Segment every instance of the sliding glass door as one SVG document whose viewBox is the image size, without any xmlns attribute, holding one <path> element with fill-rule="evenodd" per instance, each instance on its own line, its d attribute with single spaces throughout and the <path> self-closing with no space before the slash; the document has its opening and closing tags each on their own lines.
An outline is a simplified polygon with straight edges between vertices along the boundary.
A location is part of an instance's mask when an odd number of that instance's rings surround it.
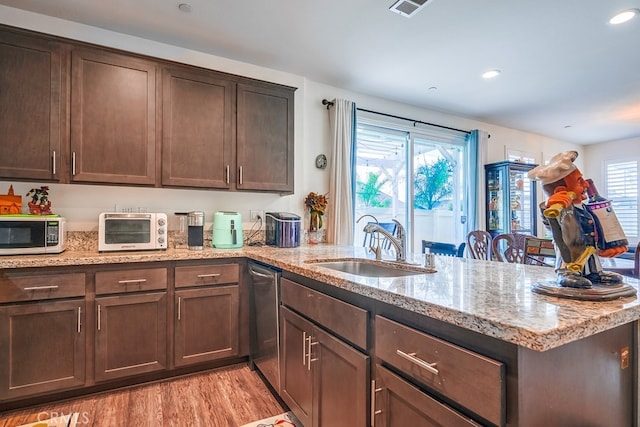
<svg viewBox="0 0 640 427">
<path fill-rule="evenodd" d="M 467 170 L 465 163 L 466 133 L 432 128 L 418 129 L 358 119 L 354 175 L 355 187 L 355 220 L 366 214 L 373 215 L 380 223 L 387 223 L 394 219 L 400 221 L 407 230 L 409 252 L 420 253 L 423 240 L 460 244 L 466 236 L 464 193 Z M 361 245 L 364 241 L 363 227 L 373 219 L 365 216 L 355 227 L 354 245 Z"/>
</svg>

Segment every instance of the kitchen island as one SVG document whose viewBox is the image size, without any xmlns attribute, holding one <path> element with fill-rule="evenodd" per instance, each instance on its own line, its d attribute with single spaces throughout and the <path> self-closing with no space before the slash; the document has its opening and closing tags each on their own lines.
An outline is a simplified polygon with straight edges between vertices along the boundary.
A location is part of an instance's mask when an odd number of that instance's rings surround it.
<svg viewBox="0 0 640 427">
<path fill-rule="evenodd" d="M 544 410 L 559 422 L 594 420 L 593 425 L 600 425 L 598 415 L 605 407 L 619 413 L 610 421 L 638 425 L 638 337 L 638 320 L 640 316 L 640 303 L 636 297 L 604 302 L 589 302 L 561 299 L 531 293 L 531 286 L 538 281 L 554 280 L 555 274 L 549 268 L 436 256 L 435 272 L 399 277 L 363 277 L 328 269 L 309 261 L 371 257 L 364 248 L 342 247 L 330 245 L 309 245 L 297 248 L 247 247 L 239 249 L 206 249 L 202 251 L 175 250 L 129 253 L 99 253 L 93 250 L 70 250 L 58 255 L 1 257 L 0 264 L 2 274 L 20 269 L 189 261 L 205 261 L 245 258 L 262 262 L 281 269 L 286 279 L 368 310 L 370 324 L 382 323 L 381 316 L 492 359 L 503 364 L 501 415 L 491 419 L 484 415 L 475 419 L 483 424 L 510 425 L 534 425 L 534 420 L 547 420 L 534 414 Z M 377 359 L 373 327 L 363 351 Z M 438 400 L 465 412 L 464 405 L 448 400 L 446 394 L 436 394 Z M 638 281 L 628 278 L 627 283 L 637 288 Z M 417 254 L 413 260 L 419 265 L 421 257 Z M 383 369 L 376 366 L 373 376 Z"/>
<path fill-rule="evenodd" d="M 306 261 L 351 258 L 373 258 L 364 248 L 327 245 L 304 245 L 298 248 L 248 247 L 237 249 L 206 249 L 202 251 L 179 250 L 101 253 L 96 250 L 67 251 L 57 255 L 12 256 L 0 257 L 0 269 L 113 264 L 165 261 L 222 259 L 233 257 L 246 257 L 367 297 L 392 304 L 401 308 L 537 351 L 545 351 L 598 333 L 640 319 L 640 299 L 634 297 L 606 302 L 583 302 L 538 295 L 531 292 L 531 287 L 535 282 L 552 280 L 556 277 L 550 268 L 461 258 L 436 256 L 436 272 L 422 275 L 387 278 L 362 277 L 327 269 Z M 626 277 L 625 282 L 637 288 L 640 281 Z M 411 257 L 414 264 L 421 265 L 422 258 L 419 254 Z"/>
</svg>

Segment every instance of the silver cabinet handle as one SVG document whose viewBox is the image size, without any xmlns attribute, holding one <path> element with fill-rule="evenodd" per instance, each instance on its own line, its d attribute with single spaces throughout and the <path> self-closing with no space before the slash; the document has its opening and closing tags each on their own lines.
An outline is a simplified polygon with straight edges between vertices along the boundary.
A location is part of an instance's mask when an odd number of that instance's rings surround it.
<svg viewBox="0 0 640 427">
<path fill-rule="evenodd" d="M 213 273 L 209 274 L 203 274 L 197 275 L 198 278 L 202 278 L 217 277 L 221 276 L 221 273 Z"/>
<path fill-rule="evenodd" d="M 406 353 L 398 349 L 397 348 L 396 354 L 409 361 L 425 369 L 435 375 L 439 375 L 439 371 L 435 368 L 437 363 L 429 363 L 417 357 L 416 358 L 416 353 Z"/>
<path fill-rule="evenodd" d="M 81 331 L 81 307 L 78 307 L 77 322 L 77 332 L 80 333 Z"/>
<path fill-rule="evenodd" d="M 307 335 L 305 331 L 303 331 L 302 348 L 303 349 L 302 354 L 302 363 L 304 367 L 306 364 L 306 351 L 307 347 L 306 345 L 307 339 Z"/>
<path fill-rule="evenodd" d="M 178 297 L 177 319 L 180 320 L 181 320 L 181 297 Z"/>
<path fill-rule="evenodd" d="M 143 283 L 147 281 L 147 279 L 132 279 L 128 280 L 122 280 L 118 281 L 118 284 L 128 284 Z"/>
<path fill-rule="evenodd" d="M 371 427 L 375 427 L 375 416 L 383 412 L 381 411 L 383 410 L 376 410 L 376 393 L 382 391 L 382 388 L 376 388 L 376 381 L 372 379 L 371 384 L 371 424 L 370 422 Z"/>
<path fill-rule="evenodd" d="M 239 166 L 239 184 L 242 185 L 243 183 L 243 166 Z"/>
<path fill-rule="evenodd" d="M 312 346 L 316 345 L 318 344 L 317 340 L 316 342 L 312 342 L 312 337 L 311 334 L 308 338 L 308 343 L 307 362 L 308 360 L 307 369 L 310 370 L 311 368 L 311 362 L 317 361 L 319 359 L 317 358 L 313 358 L 312 360 Z"/>
<path fill-rule="evenodd" d="M 230 182 L 230 166 L 228 165 L 226 165 L 225 172 L 226 180 L 226 184 L 229 184 Z"/>
<path fill-rule="evenodd" d="M 101 307 L 99 304 L 97 307 L 97 330 L 100 331 L 101 329 Z"/>
<path fill-rule="evenodd" d="M 55 175 L 56 173 L 56 153 L 55 149 L 52 153 L 52 174 Z"/>
<path fill-rule="evenodd" d="M 76 154 L 75 152 L 76 151 L 72 152 L 72 176 L 75 176 L 76 174 Z"/>
<path fill-rule="evenodd" d="M 50 290 L 57 289 L 60 287 L 57 285 L 50 285 L 46 286 L 39 286 L 27 287 L 23 288 L 24 291 L 41 290 Z"/>
</svg>

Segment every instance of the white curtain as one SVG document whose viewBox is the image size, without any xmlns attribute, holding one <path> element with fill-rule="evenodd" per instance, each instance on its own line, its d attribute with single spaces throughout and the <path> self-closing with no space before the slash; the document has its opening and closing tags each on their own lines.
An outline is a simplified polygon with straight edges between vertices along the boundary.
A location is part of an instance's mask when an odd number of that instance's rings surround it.
<svg viewBox="0 0 640 427">
<path fill-rule="evenodd" d="M 356 106 L 354 102 L 341 99 L 335 99 L 329 112 L 332 140 L 332 152 L 330 162 L 330 181 L 328 203 L 330 218 L 328 223 L 327 238 L 328 242 L 339 245 L 353 245 L 353 232 L 354 210 L 353 206 L 354 194 L 354 188 L 352 176 L 354 158 L 353 154 L 354 146 Z"/>
<path fill-rule="evenodd" d="M 487 160 L 489 134 L 481 130 L 473 130 L 469 136 L 469 156 L 470 178 L 470 200 L 468 213 L 469 219 L 467 226 L 467 231 L 478 230 L 486 230 L 486 200 L 485 177 L 484 166 Z"/>
</svg>

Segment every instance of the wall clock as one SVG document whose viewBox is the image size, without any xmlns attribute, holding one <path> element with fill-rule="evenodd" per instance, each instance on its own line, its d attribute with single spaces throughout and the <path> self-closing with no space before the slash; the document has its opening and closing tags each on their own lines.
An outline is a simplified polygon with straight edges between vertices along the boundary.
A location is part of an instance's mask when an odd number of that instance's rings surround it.
<svg viewBox="0 0 640 427">
<path fill-rule="evenodd" d="M 327 159 L 325 155 L 323 154 L 321 154 L 317 156 L 315 160 L 316 167 L 320 169 L 325 169 L 327 165 Z"/>
</svg>

